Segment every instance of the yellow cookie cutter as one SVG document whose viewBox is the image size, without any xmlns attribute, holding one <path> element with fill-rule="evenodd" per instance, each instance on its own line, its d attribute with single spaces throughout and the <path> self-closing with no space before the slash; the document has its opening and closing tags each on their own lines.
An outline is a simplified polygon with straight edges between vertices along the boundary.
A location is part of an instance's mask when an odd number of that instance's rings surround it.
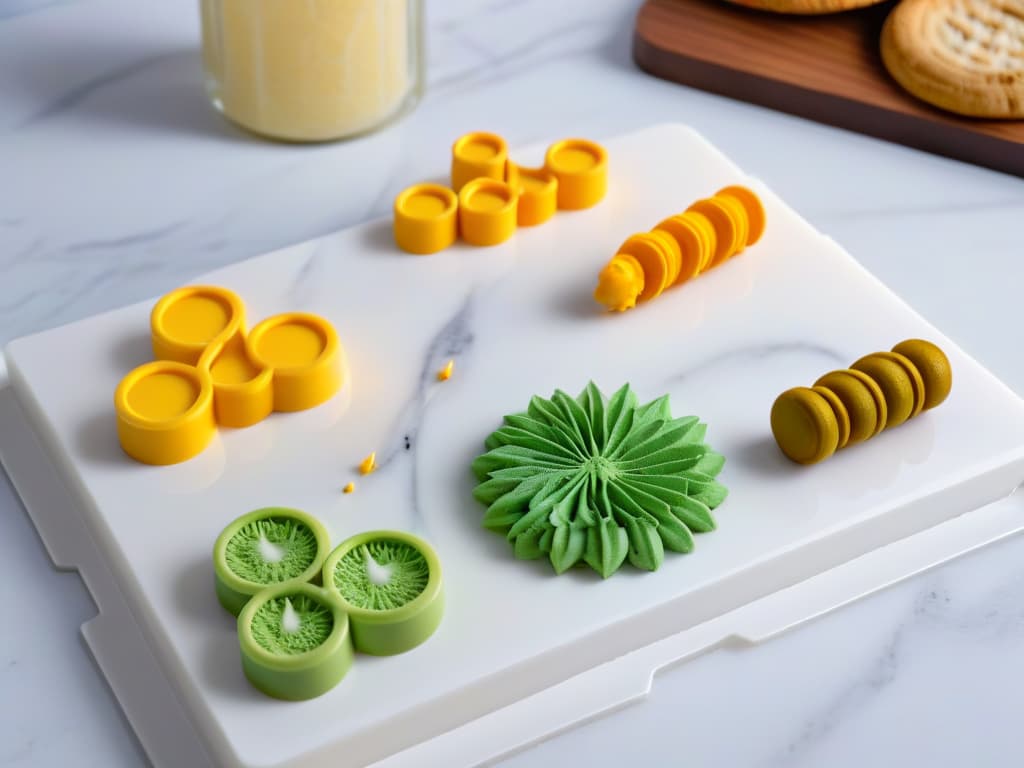
<svg viewBox="0 0 1024 768">
<path fill-rule="evenodd" d="M 459 227 L 462 238 L 468 243 L 478 246 L 489 246 L 501 243 L 508 239 L 514 234 L 517 224 L 517 210 L 518 192 L 503 181 L 480 177 L 468 182 L 459 193 Z"/>
<path fill-rule="evenodd" d="M 518 193 L 517 216 L 517 226 L 534 226 L 544 223 L 554 215 L 557 209 L 557 195 L 558 185 L 557 178 L 545 168 L 531 168 L 519 166 L 510 161 L 507 165 L 506 182 Z"/>
<path fill-rule="evenodd" d="M 157 360 L 138 367 L 125 376 L 116 389 L 114 399 L 119 440 L 126 453 L 142 463 L 160 465 L 179 463 L 199 454 L 211 440 L 218 426 L 245 427 L 261 421 L 273 411 L 296 411 L 311 408 L 328 400 L 341 387 L 343 350 L 332 325 L 320 316 L 302 313 L 288 313 L 270 317 L 246 333 L 244 302 L 234 293 L 218 286 L 189 286 L 172 291 L 157 302 L 150 317 L 152 348 Z"/>
<path fill-rule="evenodd" d="M 458 197 L 451 189 L 433 183 L 423 183 L 408 188 L 395 197 L 393 230 L 396 243 L 405 251 L 416 254 L 431 254 L 445 249 L 455 241 L 457 236 Z"/>
<path fill-rule="evenodd" d="M 545 168 L 557 178 L 557 204 L 559 209 L 568 210 L 578 210 L 591 207 L 599 202 L 606 195 L 608 175 L 608 156 L 606 150 L 595 142 L 578 138 L 572 138 L 556 142 L 549 147 L 545 156 Z"/>
<path fill-rule="evenodd" d="M 501 181 L 505 178 L 508 149 L 506 142 L 501 136 L 488 132 L 479 131 L 465 134 L 457 139 L 452 147 L 451 186 L 456 193 L 460 192 L 463 186 L 474 179 L 482 177 Z"/>
</svg>

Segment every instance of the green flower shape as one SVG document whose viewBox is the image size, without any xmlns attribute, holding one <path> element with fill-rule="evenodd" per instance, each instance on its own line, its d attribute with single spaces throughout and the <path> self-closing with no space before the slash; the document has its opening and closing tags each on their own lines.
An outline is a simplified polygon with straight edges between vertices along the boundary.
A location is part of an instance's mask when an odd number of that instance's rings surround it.
<svg viewBox="0 0 1024 768">
<path fill-rule="evenodd" d="M 726 460 L 703 442 L 707 426 L 694 416 L 672 418 L 667 395 L 641 406 L 627 383 L 608 400 L 592 382 L 575 399 L 559 389 L 550 400 L 533 396 L 526 413 L 505 416 L 504 425 L 486 439 L 487 452 L 476 458 L 471 466 L 479 482 L 473 496 L 487 507 L 483 527 L 506 534 L 520 560 L 548 556 L 557 574 L 582 561 L 607 579 L 627 558 L 637 568 L 654 571 L 662 564 L 665 549 L 689 553 L 694 545 L 693 533 L 712 531 L 716 526 L 711 511 L 725 499 L 728 490 L 715 480 Z"/>
</svg>

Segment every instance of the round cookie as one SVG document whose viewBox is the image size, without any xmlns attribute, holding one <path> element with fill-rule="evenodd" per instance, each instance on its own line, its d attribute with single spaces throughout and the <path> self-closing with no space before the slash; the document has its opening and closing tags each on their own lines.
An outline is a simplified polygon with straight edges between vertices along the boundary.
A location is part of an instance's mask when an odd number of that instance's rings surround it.
<svg viewBox="0 0 1024 768">
<path fill-rule="evenodd" d="M 808 387 L 797 387 L 781 393 L 772 406 L 770 418 L 772 432 L 781 451 L 793 461 L 802 464 L 813 464 L 831 456 L 836 450 L 839 440 L 839 429 L 831 404 L 821 395 Z"/>
<path fill-rule="evenodd" d="M 850 431 L 847 444 L 851 445 L 865 440 L 880 432 L 879 424 L 884 428 L 886 415 L 884 397 L 878 386 L 867 376 L 857 371 L 845 370 L 838 370 L 827 373 L 816 381 L 814 386 L 827 388 L 836 394 L 846 408 L 850 423 Z"/>
<path fill-rule="evenodd" d="M 888 426 L 888 412 L 887 403 L 883 391 L 877 382 L 869 376 L 861 371 L 850 368 L 845 370 L 846 373 L 859 379 L 868 389 L 874 400 L 877 417 L 877 423 L 875 429 L 874 436 L 879 434 Z"/>
<path fill-rule="evenodd" d="M 950 363 L 944 352 L 938 347 L 930 342 L 919 339 L 909 339 L 898 344 L 891 350 L 909 359 L 919 372 L 924 383 L 924 410 L 931 409 L 943 402 L 950 393 L 952 385 L 952 373 Z"/>
<path fill-rule="evenodd" d="M 822 396 L 828 402 L 832 409 L 836 419 L 838 430 L 838 437 L 837 450 L 845 447 L 848 443 L 850 435 L 850 418 L 847 409 L 839 397 L 832 391 L 824 387 L 815 387 L 810 388 L 815 392 Z"/>
<path fill-rule="evenodd" d="M 923 412 L 925 399 L 925 388 L 924 381 L 919 371 L 909 358 L 896 352 L 876 352 L 873 356 L 890 360 L 901 366 L 910 378 L 914 396 L 914 406 L 909 418 L 913 418 Z"/>
<path fill-rule="evenodd" d="M 867 374 L 877 383 L 885 398 L 887 415 L 886 428 L 897 427 L 909 418 L 915 407 L 915 391 L 910 377 L 901 365 L 894 361 L 873 355 L 869 355 L 861 358 L 851 365 L 850 369 Z"/>
<path fill-rule="evenodd" d="M 911 94 L 937 107 L 963 115 L 991 118 L 1024 118 L 1024 0 L 903 0 L 889 15 L 883 28 L 881 40 L 882 59 L 891 76 Z"/>
<path fill-rule="evenodd" d="M 865 7 L 879 3 L 884 0 L 729 0 L 729 2 L 751 8 L 783 14 L 804 15 L 812 15 L 833 13 Z"/>
</svg>

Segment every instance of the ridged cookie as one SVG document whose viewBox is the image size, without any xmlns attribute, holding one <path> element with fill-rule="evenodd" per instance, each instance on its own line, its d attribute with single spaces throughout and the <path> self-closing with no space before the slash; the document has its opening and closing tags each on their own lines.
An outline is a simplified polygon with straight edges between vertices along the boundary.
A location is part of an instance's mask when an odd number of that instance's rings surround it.
<svg viewBox="0 0 1024 768">
<path fill-rule="evenodd" d="M 808 15 L 827 14 L 851 10 L 877 4 L 885 0 L 729 0 L 729 2 L 751 8 L 783 14 Z"/>
<path fill-rule="evenodd" d="M 881 50 L 883 62 L 894 79 L 908 91 L 923 100 L 941 108 L 964 115 L 993 118 L 1024 118 L 1024 0 L 903 0 L 889 16 L 883 28 Z"/>
</svg>

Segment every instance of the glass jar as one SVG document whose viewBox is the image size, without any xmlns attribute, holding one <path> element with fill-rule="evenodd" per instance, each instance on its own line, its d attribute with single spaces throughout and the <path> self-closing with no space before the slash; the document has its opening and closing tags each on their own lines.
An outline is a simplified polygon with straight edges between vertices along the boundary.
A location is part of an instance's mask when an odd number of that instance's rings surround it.
<svg viewBox="0 0 1024 768">
<path fill-rule="evenodd" d="M 321 141 L 351 137 L 377 128 L 414 106 L 423 89 L 422 0 L 200 0 L 203 56 L 207 92 L 214 106 L 230 119 L 254 133 L 290 141 Z"/>
</svg>

